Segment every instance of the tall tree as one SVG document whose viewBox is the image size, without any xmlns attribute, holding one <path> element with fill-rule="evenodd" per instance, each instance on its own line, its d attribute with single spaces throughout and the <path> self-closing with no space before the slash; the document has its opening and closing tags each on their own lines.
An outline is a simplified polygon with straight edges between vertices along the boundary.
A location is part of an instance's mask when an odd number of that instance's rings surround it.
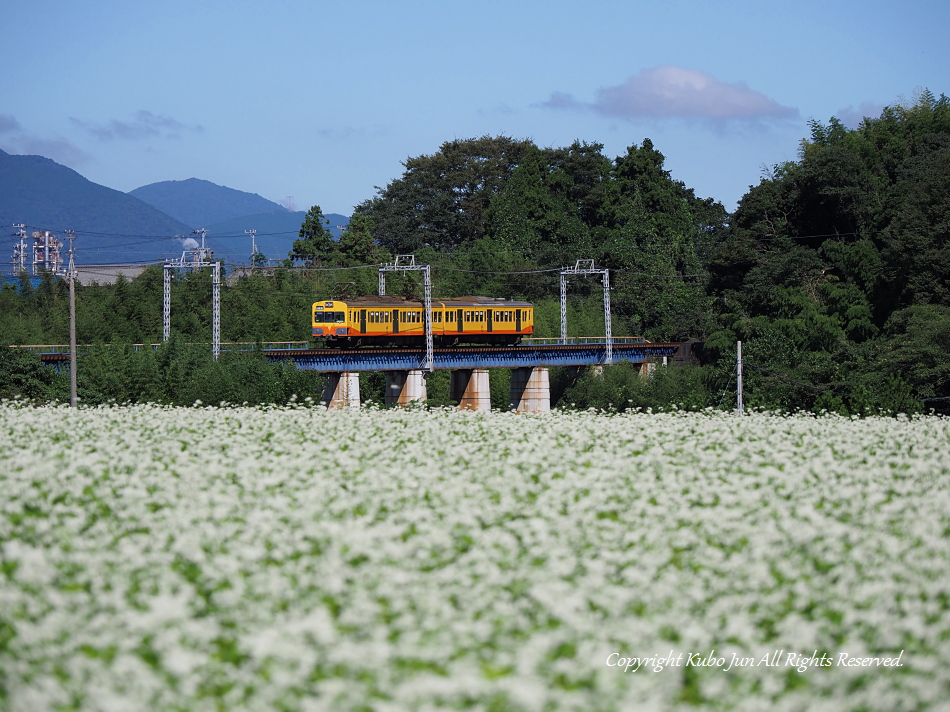
<svg viewBox="0 0 950 712">
<path fill-rule="evenodd" d="M 499 193 L 524 156 L 535 145 L 529 140 L 517 140 L 504 136 L 478 138 L 445 142 L 435 154 L 406 159 L 404 176 L 393 181 L 375 197 L 357 206 L 357 213 L 368 215 L 375 223 L 378 243 L 395 253 L 410 253 L 427 246 L 441 252 L 451 251 L 486 234 L 487 213 L 492 197 Z"/>
<path fill-rule="evenodd" d="M 294 241 L 289 257 L 296 260 L 304 260 L 307 267 L 313 267 L 318 265 L 329 256 L 334 246 L 333 234 L 327 229 L 328 221 L 324 216 L 320 206 L 312 206 L 306 215 L 299 232 L 299 239 Z"/>
</svg>

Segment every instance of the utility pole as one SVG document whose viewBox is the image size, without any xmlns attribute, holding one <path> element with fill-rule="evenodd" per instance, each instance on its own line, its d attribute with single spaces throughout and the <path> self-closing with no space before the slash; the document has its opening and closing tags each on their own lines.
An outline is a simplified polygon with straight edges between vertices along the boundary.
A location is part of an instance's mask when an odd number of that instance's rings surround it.
<svg viewBox="0 0 950 712">
<path fill-rule="evenodd" d="M 251 236 L 252 247 L 251 248 L 251 263 L 253 268 L 255 257 L 258 253 L 255 237 L 256 237 L 256 229 L 252 229 L 248 230 L 244 230 L 245 234 L 250 234 Z"/>
<path fill-rule="evenodd" d="M 197 262 L 211 262 L 211 251 L 208 247 L 207 249 L 205 240 L 208 230 L 203 228 L 195 230 L 193 230 L 192 234 L 201 234 L 201 243 L 200 248 L 196 248 L 195 253 L 195 260 L 196 264 L 195 269 L 197 269 Z"/>
<path fill-rule="evenodd" d="M 77 393 L 77 360 L 76 327 L 75 282 L 76 273 L 74 259 L 74 248 L 73 244 L 74 236 L 74 230 L 65 230 L 69 243 L 69 266 L 68 271 L 70 304 L 69 308 L 70 320 L 70 406 L 76 409 L 78 400 Z"/>
<path fill-rule="evenodd" d="M 742 350 L 742 342 L 737 340 L 737 411 L 739 415 L 743 415 L 743 373 Z"/>
</svg>

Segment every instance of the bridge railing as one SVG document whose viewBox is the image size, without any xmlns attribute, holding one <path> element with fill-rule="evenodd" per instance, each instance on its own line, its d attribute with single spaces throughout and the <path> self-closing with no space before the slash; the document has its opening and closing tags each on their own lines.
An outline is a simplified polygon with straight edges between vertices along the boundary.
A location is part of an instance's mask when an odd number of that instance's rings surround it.
<svg viewBox="0 0 950 712">
<path fill-rule="evenodd" d="M 523 338 L 520 344 L 528 346 L 555 345 L 591 345 L 606 344 L 606 337 L 601 336 L 599 337 L 568 337 L 565 343 L 560 337 L 541 338 L 533 337 Z M 651 343 L 641 336 L 633 336 L 629 337 L 612 337 L 612 343 L 615 345 L 621 345 L 644 344 Z"/>
<path fill-rule="evenodd" d="M 311 345 L 306 341 L 260 341 L 260 349 L 267 351 L 280 351 L 289 352 L 308 349 Z M 69 353 L 69 345 L 14 345 L 9 348 L 23 349 L 39 355 L 56 355 Z M 559 337 L 542 338 L 534 337 L 523 338 L 522 346 L 553 346 L 565 344 Z M 253 351 L 259 345 L 255 342 L 222 342 L 221 351 Z M 569 337 L 565 345 L 602 345 L 606 343 L 605 337 Z M 642 344 L 651 343 L 641 336 L 631 336 L 629 337 L 613 337 L 612 341 L 615 346 Z M 160 343 L 131 344 L 132 349 L 136 351 L 149 349 L 156 350 L 163 344 Z M 77 348 L 87 352 L 91 345 L 81 345 Z M 189 346 L 208 346 L 204 343 L 188 343 Z"/>
<path fill-rule="evenodd" d="M 71 351 L 69 345 L 11 345 L 10 348 L 25 350 L 38 355 L 50 355 L 67 354 Z M 305 350 L 309 348 L 309 342 L 303 341 L 275 342 L 271 341 L 260 342 L 260 349 L 270 351 L 284 351 Z M 221 351 L 254 351 L 258 346 L 257 342 L 226 342 L 221 344 Z M 151 349 L 156 351 L 162 343 L 130 344 L 134 351 Z M 80 351 L 91 349 L 90 344 L 76 346 Z M 190 346 L 208 346 L 208 343 L 186 343 Z"/>
</svg>

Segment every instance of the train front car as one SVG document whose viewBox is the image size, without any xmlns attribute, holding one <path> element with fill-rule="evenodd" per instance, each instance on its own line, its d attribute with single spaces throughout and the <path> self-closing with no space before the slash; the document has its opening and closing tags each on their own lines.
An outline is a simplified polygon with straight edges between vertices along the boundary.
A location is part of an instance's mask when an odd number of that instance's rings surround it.
<svg viewBox="0 0 950 712">
<path fill-rule="evenodd" d="M 355 331 L 352 324 L 350 310 L 346 302 L 328 300 L 312 303 L 312 335 L 314 339 L 323 339 L 328 346 L 344 346 L 349 344 Z"/>
</svg>

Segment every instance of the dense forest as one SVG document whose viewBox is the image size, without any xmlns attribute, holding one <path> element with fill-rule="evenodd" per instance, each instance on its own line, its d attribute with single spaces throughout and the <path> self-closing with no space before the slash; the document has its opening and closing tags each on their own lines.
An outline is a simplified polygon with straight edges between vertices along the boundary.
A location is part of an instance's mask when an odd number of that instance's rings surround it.
<svg viewBox="0 0 950 712">
<path fill-rule="evenodd" d="M 812 122 L 797 161 L 772 166 L 730 215 L 719 202 L 698 197 L 664 168 L 664 156 L 648 139 L 610 160 L 600 144 L 577 142 L 565 148 L 540 148 L 530 141 L 501 136 L 446 142 L 434 153 L 406 160 L 403 174 L 358 207 L 341 239 L 334 240 L 318 205 L 310 210 L 283 268 L 232 273 L 222 291 L 222 339 L 228 341 L 306 340 L 309 304 L 319 298 L 376 293 L 376 265 L 404 253 L 432 266 L 435 295 L 480 294 L 528 299 L 538 306 L 538 336 L 558 334 L 558 269 L 585 258 L 611 270 L 612 331 L 659 341 L 698 339 L 697 366 L 661 369 L 645 380 L 633 366 L 617 365 L 598 374 L 552 371 L 553 396 L 564 406 L 612 408 L 731 407 L 734 402 L 736 341 L 743 341 L 746 402 L 752 407 L 856 413 L 942 411 L 950 396 L 950 100 L 924 90 L 912 104 L 892 106 L 851 130 L 838 121 Z M 210 340 L 210 275 L 199 272 L 180 276 L 173 288 L 173 340 L 158 350 L 135 351 L 130 345 L 161 340 L 162 269 L 152 267 L 133 281 L 78 288 L 78 340 L 89 345 L 78 371 L 86 402 L 141 400 L 168 402 L 268 402 L 319 395 L 320 377 L 269 364 L 254 351 L 225 354 L 218 363 L 189 343 Z M 47 279 L 36 289 L 25 280 L 0 290 L 0 338 L 5 344 L 68 342 L 67 287 L 59 280 Z M 63 379 L 24 354 L 1 354 L 0 396 L 63 397 Z M 602 294 L 597 280 L 573 279 L 570 286 L 569 325 L 571 335 L 603 334 Z M 419 296 L 420 284 L 409 275 L 389 280 L 389 293 Z M 433 374 L 429 391 L 434 402 L 447 402 L 447 375 Z M 378 398 L 380 378 L 364 378 L 366 395 Z"/>
</svg>

